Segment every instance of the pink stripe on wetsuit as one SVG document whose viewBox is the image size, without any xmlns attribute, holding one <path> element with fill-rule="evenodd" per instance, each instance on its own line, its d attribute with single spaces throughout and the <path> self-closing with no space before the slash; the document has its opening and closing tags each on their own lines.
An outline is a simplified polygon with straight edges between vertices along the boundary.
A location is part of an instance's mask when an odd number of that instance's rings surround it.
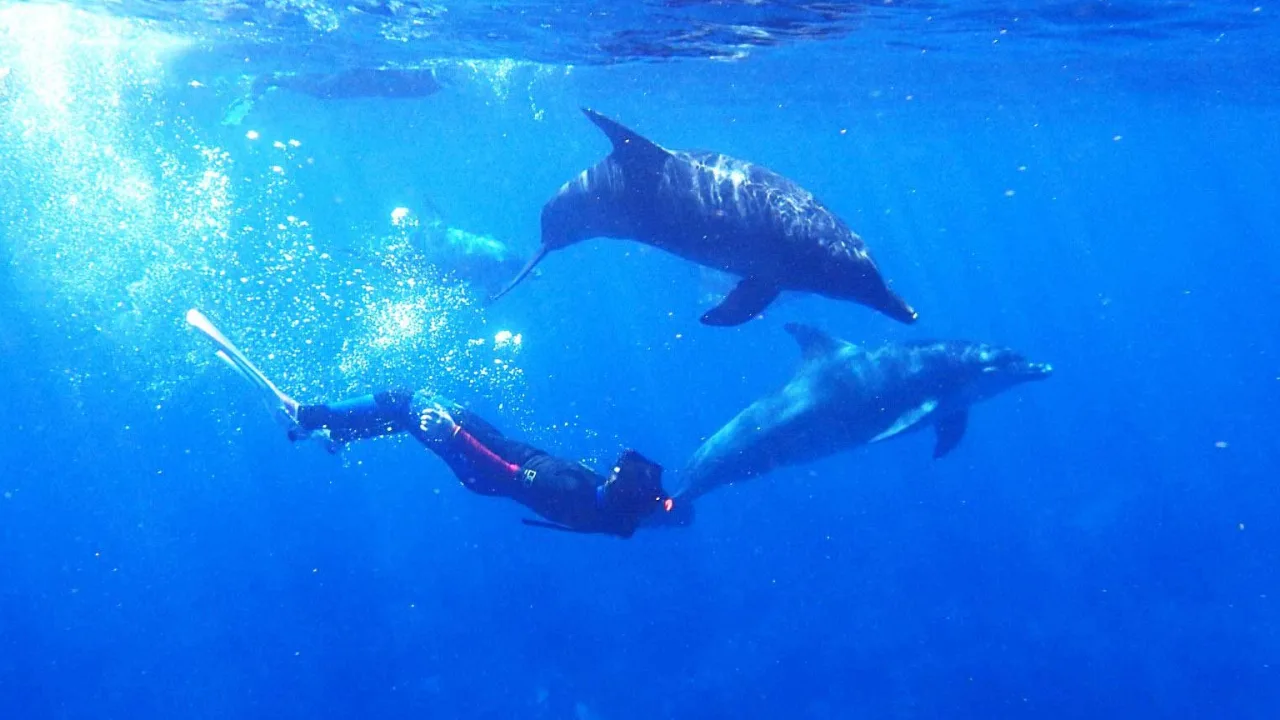
<svg viewBox="0 0 1280 720">
<path fill-rule="evenodd" d="M 454 438 L 460 442 L 465 454 L 477 469 L 492 473 L 502 479 L 512 479 L 520 473 L 520 466 L 506 461 L 461 427 L 457 426 L 453 434 Z"/>
</svg>

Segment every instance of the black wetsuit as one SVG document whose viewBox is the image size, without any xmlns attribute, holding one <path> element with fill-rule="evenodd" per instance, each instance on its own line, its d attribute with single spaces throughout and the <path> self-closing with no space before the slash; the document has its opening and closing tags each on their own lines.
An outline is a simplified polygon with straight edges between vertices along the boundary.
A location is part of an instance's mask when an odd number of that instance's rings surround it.
<svg viewBox="0 0 1280 720">
<path fill-rule="evenodd" d="M 466 487 L 480 494 L 510 497 L 563 529 L 630 537 L 642 521 L 641 514 L 612 511 L 604 490 L 606 479 L 579 463 L 555 457 L 535 447 L 508 438 L 482 418 L 447 400 L 405 390 L 390 390 L 333 404 L 305 405 L 299 408 L 297 422 L 306 433 L 327 428 L 333 441 L 343 443 L 357 439 L 408 432 L 443 459 Z M 448 439 L 434 439 L 419 427 L 422 410 L 437 402 L 451 413 L 458 430 Z"/>
</svg>

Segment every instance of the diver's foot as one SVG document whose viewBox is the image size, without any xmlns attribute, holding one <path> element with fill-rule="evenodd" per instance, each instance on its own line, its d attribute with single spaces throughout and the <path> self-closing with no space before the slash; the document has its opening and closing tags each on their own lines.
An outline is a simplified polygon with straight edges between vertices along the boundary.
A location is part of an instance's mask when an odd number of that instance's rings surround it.
<svg viewBox="0 0 1280 720">
<path fill-rule="evenodd" d="M 341 449 L 341 444 L 333 439 L 330 429 L 322 428 L 311 430 L 305 429 L 298 421 L 300 404 L 286 396 L 281 398 L 284 401 L 275 414 L 277 421 L 285 427 L 288 440 L 292 443 L 301 441 L 314 440 L 322 444 L 328 453 L 335 454 Z"/>
<path fill-rule="evenodd" d="M 288 429 L 287 436 L 290 442 L 308 441 L 313 440 L 321 444 L 329 454 L 337 454 L 341 449 L 341 444 L 333 439 L 329 430 L 325 429 L 310 431 L 304 430 L 300 426 L 295 426 Z"/>
<path fill-rule="evenodd" d="M 291 442 L 306 439 L 311 435 L 311 431 L 305 430 L 298 421 L 298 403 L 285 397 L 280 405 L 274 409 L 272 415 L 277 424 L 285 429 Z"/>
</svg>

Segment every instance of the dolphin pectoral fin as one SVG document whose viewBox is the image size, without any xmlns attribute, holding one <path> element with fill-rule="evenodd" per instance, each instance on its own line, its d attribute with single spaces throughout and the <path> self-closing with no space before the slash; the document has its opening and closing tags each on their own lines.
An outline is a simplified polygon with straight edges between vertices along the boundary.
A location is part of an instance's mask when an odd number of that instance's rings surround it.
<svg viewBox="0 0 1280 720">
<path fill-rule="evenodd" d="M 911 409 L 899 417 L 891 427 L 872 438 L 870 443 L 874 443 L 897 435 L 915 426 L 936 409 L 938 405 L 937 400 L 929 399 L 920 405 Z"/>
<path fill-rule="evenodd" d="M 490 303 L 495 302 L 509 292 L 528 276 L 532 273 L 536 265 L 547 255 L 550 250 L 549 246 L 543 245 L 509 284 L 501 290 L 489 298 Z"/>
<path fill-rule="evenodd" d="M 714 326 L 735 326 L 746 322 L 756 316 L 778 297 L 781 289 L 772 282 L 758 278 L 745 278 L 718 305 L 705 313 L 701 318 L 702 324 Z"/>
<path fill-rule="evenodd" d="M 938 420 L 935 426 L 937 435 L 936 444 L 933 453 L 933 458 L 937 459 L 943 457 L 955 448 L 963 438 L 967 427 L 968 411 L 961 410 Z"/>
<path fill-rule="evenodd" d="M 658 160 L 664 159 L 671 154 L 667 150 L 611 119 L 589 108 L 582 108 L 582 112 L 603 131 L 612 143 L 614 152 L 628 157 Z"/>
</svg>

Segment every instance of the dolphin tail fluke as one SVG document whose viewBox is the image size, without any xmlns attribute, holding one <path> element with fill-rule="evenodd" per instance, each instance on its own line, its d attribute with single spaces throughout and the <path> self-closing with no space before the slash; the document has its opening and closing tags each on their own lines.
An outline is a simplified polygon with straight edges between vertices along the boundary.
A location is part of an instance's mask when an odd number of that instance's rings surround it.
<svg viewBox="0 0 1280 720">
<path fill-rule="evenodd" d="M 772 282 L 758 278 L 746 278 L 738 284 L 720 304 L 705 313 L 700 319 L 703 324 L 714 326 L 735 326 L 746 322 L 756 316 L 778 297 L 781 289 Z"/>
<path fill-rule="evenodd" d="M 967 426 L 968 412 L 962 410 L 937 420 L 936 426 L 937 439 L 933 454 L 934 459 L 941 458 L 953 450 L 963 439 Z"/>
<path fill-rule="evenodd" d="M 537 265 L 548 253 L 550 249 L 547 245 L 543 245 L 521 270 L 509 284 L 490 298 L 489 303 L 495 302 L 513 289 L 522 281 L 531 274 Z"/>
<path fill-rule="evenodd" d="M 615 153 L 635 157 L 646 157 L 655 159 L 664 158 L 670 154 L 667 150 L 611 119 L 589 108 L 581 108 L 585 115 L 604 132 L 611 142 Z"/>
</svg>

